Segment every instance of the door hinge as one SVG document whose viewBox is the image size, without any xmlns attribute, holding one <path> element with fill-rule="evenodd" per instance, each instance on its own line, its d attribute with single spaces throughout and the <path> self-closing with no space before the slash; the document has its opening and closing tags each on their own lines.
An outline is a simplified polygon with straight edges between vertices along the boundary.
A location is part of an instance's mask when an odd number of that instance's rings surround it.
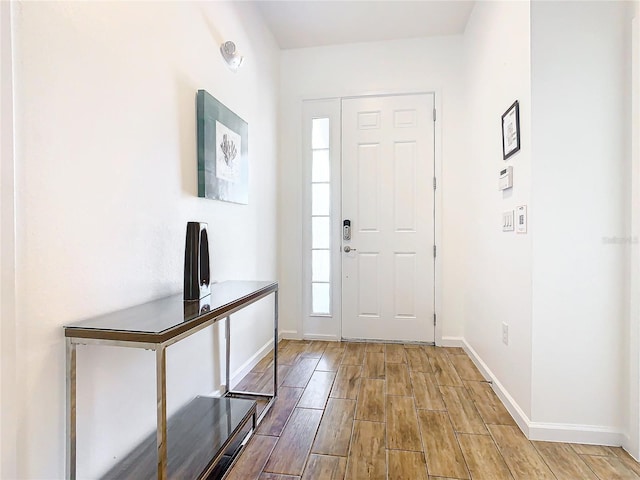
<svg viewBox="0 0 640 480">
<path fill-rule="evenodd" d="M 436 185 L 437 185 L 436 181 L 436 177 L 433 177 L 433 189 L 436 190 Z"/>
<path fill-rule="evenodd" d="M 433 257 L 436 258 L 436 245 L 434 245 L 433 248 Z"/>
<path fill-rule="evenodd" d="M 434 312 L 433 317 L 433 325 L 436 326 L 436 315 Z"/>
<path fill-rule="evenodd" d="M 433 120 L 435 123 L 436 119 L 436 110 L 434 107 L 433 112 Z"/>
</svg>

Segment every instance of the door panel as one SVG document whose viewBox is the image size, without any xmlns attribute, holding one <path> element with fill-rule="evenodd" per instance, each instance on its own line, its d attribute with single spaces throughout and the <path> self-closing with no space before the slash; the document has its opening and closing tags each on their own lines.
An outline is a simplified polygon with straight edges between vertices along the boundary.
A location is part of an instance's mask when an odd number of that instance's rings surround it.
<svg viewBox="0 0 640 480">
<path fill-rule="evenodd" d="M 380 145 L 358 145 L 357 158 L 356 156 L 358 170 L 357 174 L 358 186 L 358 217 L 361 231 L 367 231 L 374 232 L 378 231 L 379 219 L 378 198 L 379 190 L 378 192 L 380 160 Z"/>
<path fill-rule="evenodd" d="M 433 188 L 434 150 L 433 96 L 429 94 L 345 99 L 342 103 L 343 152 L 342 159 L 342 218 L 351 220 L 352 239 L 342 241 L 351 251 L 342 253 L 342 338 L 417 341 L 433 341 L 434 285 L 434 192 Z"/>
</svg>

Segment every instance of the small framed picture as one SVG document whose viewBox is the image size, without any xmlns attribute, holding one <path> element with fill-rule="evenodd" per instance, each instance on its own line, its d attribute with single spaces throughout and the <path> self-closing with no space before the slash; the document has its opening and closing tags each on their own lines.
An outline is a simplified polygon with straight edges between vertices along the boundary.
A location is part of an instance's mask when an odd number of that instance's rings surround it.
<svg viewBox="0 0 640 480">
<path fill-rule="evenodd" d="M 516 100 L 502 116 L 502 133 L 503 155 L 503 159 L 506 160 L 518 151 L 520 150 L 520 137 L 519 114 L 519 102 Z"/>
</svg>

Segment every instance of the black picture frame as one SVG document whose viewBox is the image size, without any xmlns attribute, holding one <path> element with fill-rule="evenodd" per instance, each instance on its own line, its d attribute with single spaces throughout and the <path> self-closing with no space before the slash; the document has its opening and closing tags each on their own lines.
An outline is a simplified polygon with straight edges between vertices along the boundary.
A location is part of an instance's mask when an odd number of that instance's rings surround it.
<svg viewBox="0 0 640 480">
<path fill-rule="evenodd" d="M 519 114 L 519 101 L 516 100 L 505 112 L 501 117 L 502 137 L 503 160 L 506 160 L 519 151 L 521 144 Z"/>
</svg>

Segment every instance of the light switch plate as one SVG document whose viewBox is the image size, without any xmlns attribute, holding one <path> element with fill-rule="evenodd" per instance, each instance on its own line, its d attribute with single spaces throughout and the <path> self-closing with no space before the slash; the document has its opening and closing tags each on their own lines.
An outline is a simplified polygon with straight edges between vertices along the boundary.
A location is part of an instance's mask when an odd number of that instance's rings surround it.
<svg viewBox="0 0 640 480">
<path fill-rule="evenodd" d="M 516 233 L 527 233 L 527 207 L 528 206 L 525 205 L 516 207 Z"/>
<path fill-rule="evenodd" d="M 502 231 L 505 232 L 514 231 L 514 210 L 509 210 L 511 211 L 507 211 L 503 212 L 502 217 Z"/>
</svg>

